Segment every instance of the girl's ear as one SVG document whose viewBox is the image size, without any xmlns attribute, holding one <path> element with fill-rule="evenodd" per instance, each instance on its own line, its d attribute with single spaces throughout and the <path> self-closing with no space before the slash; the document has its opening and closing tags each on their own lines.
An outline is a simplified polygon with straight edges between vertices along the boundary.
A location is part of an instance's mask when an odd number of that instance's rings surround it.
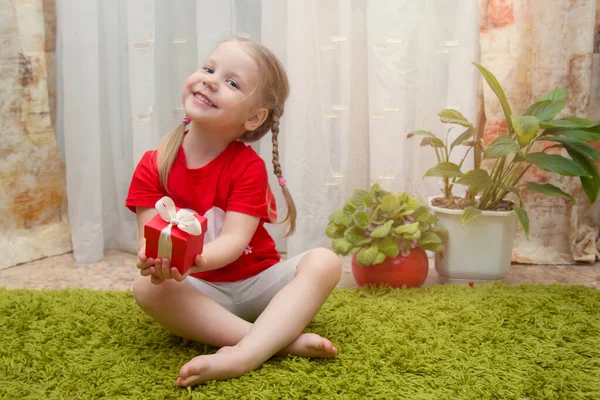
<svg viewBox="0 0 600 400">
<path fill-rule="evenodd" d="M 245 121 L 244 126 L 245 130 L 250 132 L 255 130 L 262 125 L 265 120 L 267 119 L 269 112 L 266 108 L 262 108 L 257 110 L 252 114 L 250 118 Z"/>
</svg>

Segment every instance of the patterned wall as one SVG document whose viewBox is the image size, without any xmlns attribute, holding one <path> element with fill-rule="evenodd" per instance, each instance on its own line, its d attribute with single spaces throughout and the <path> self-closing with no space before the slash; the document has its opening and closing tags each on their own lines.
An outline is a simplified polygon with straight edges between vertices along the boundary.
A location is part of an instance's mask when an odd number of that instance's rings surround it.
<svg viewBox="0 0 600 400">
<path fill-rule="evenodd" d="M 550 8 L 548 0 L 480 0 L 480 23 L 481 63 L 495 74 L 504 88 L 514 113 L 521 113 L 545 91 L 559 87 L 569 87 L 568 104 L 562 114 L 600 120 L 599 107 L 600 61 L 598 51 L 600 36 L 597 14 L 600 9 L 599 0 L 553 0 Z M 590 208 L 576 179 L 553 176 L 545 172 L 532 168 L 526 176 L 525 180 L 543 183 L 550 182 L 574 194 L 578 202 L 575 206 L 560 198 L 545 196 L 530 192 L 524 192 L 525 207 L 529 212 L 531 224 L 531 236 L 528 242 L 521 231 L 515 241 L 513 260 L 526 263 L 569 263 L 578 258 L 586 251 L 590 254 L 588 261 L 594 260 L 596 244 L 586 238 L 597 238 L 600 222 L 600 201 Z M 485 86 L 483 92 L 484 113 L 487 119 L 484 132 L 484 143 L 491 143 L 498 135 L 506 134 L 506 126 L 501 108 L 493 93 Z M 584 238 L 589 245 L 588 249 L 573 249 L 575 243 L 581 248 Z"/>
<path fill-rule="evenodd" d="M 71 250 L 70 231 L 66 215 L 65 170 L 56 143 L 53 125 L 56 96 L 55 77 L 55 15 L 53 1 L 19 0 L 0 0 L 0 190 L 3 194 L 0 198 L 0 269 L 47 256 L 65 253 Z"/>
</svg>

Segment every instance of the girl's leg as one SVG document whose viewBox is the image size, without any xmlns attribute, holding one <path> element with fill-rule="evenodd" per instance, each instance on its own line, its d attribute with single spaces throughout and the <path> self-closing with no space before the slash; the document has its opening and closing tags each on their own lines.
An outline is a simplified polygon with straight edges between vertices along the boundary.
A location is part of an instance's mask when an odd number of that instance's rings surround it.
<svg viewBox="0 0 600 400">
<path fill-rule="evenodd" d="M 299 335 L 317 313 L 337 284 L 341 275 L 341 262 L 334 252 L 321 248 L 308 252 L 299 263 L 294 279 L 277 294 L 252 326 L 248 333 L 234 347 L 224 347 L 215 354 L 196 357 L 181 368 L 177 384 L 181 386 L 190 386 L 209 380 L 234 378 L 257 368 L 283 348 L 300 339 Z"/>
<path fill-rule="evenodd" d="M 218 347 L 234 345 L 250 331 L 251 324 L 233 314 L 209 297 L 182 283 L 171 280 L 167 280 L 159 285 L 153 285 L 148 277 L 139 276 L 135 281 L 133 288 L 134 298 L 143 311 L 165 328 L 176 335 L 192 340 Z"/>
<path fill-rule="evenodd" d="M 169 280 L 159 285 L 153 285 L 148 277 L 139 276 L 134 283 L 133 292 L 137 303 L 146 313 L 164 327 L 173 333 L 187 339 L 219 347 L 235 345 L 250 332 L 252 324 L 234 315 L 211 298 L 184 284 Z M 293 342 L 281 351 L 278 355 L 294 355 L 306 357 L 334 357 L 333 347 L 329 341 L 315 334 L 302 334 Z"/>
</svg>

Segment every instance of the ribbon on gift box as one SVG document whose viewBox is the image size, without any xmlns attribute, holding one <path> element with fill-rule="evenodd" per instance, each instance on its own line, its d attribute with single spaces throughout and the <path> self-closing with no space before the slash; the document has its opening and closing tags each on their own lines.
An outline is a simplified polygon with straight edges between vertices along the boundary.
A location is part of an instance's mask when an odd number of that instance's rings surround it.
<svg viewBox="0 0 600 400">
<path fill-rule="evenodd" d="M 202 234 L 202 226 L 198 220 L 191 211 L 184 209 L 177 211 L 173 200 L 166 196 L 156 202 L 155 207 L 158 213 L 163 220 L 167 222 L 167 226 L 161 230 L 158 246 L 158 257 L 166 257 L 171 259 L 172 255 L 172 244 L 171 231 L 173 226 L 177 226 L 181 230 L 191 235 L 197 236 Z"/>
</svg>

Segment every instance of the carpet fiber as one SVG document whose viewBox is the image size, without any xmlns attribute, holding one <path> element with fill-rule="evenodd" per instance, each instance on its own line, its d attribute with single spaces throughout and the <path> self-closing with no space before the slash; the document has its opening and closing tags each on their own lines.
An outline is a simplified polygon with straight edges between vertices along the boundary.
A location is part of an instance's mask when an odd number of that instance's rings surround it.
<svg viewBox="0 0 600 400">
<path fill-rule="evenodd" d="M 341 351 L 338 360 L 309 360 L 289 357 L 271 360 L 257 370 L 235 380 L 210 383 L 188 390 L 173 386 L 180 366 L 197 354 L 215 352 L 213 348 L 185 341 L 168 333 L 142 313 L 135 304 L 130 292 L 102 292 L 85 290 L 37 291 L 0 289 L 0 399 L 93 399 L 98 398 L 183 399 L 332 399 L 336 398 L 477 399 L 496 398 L 509 399 L 600 398 L 600 291 L 590 288 L 558 285 L 546 286 L 493 284 L 475 287 L 449 285 L 407 290 L 380 288 L 346 289 L 335 292 L 310 326 L 310 330 L 330 338 Z"/>
</svg>

